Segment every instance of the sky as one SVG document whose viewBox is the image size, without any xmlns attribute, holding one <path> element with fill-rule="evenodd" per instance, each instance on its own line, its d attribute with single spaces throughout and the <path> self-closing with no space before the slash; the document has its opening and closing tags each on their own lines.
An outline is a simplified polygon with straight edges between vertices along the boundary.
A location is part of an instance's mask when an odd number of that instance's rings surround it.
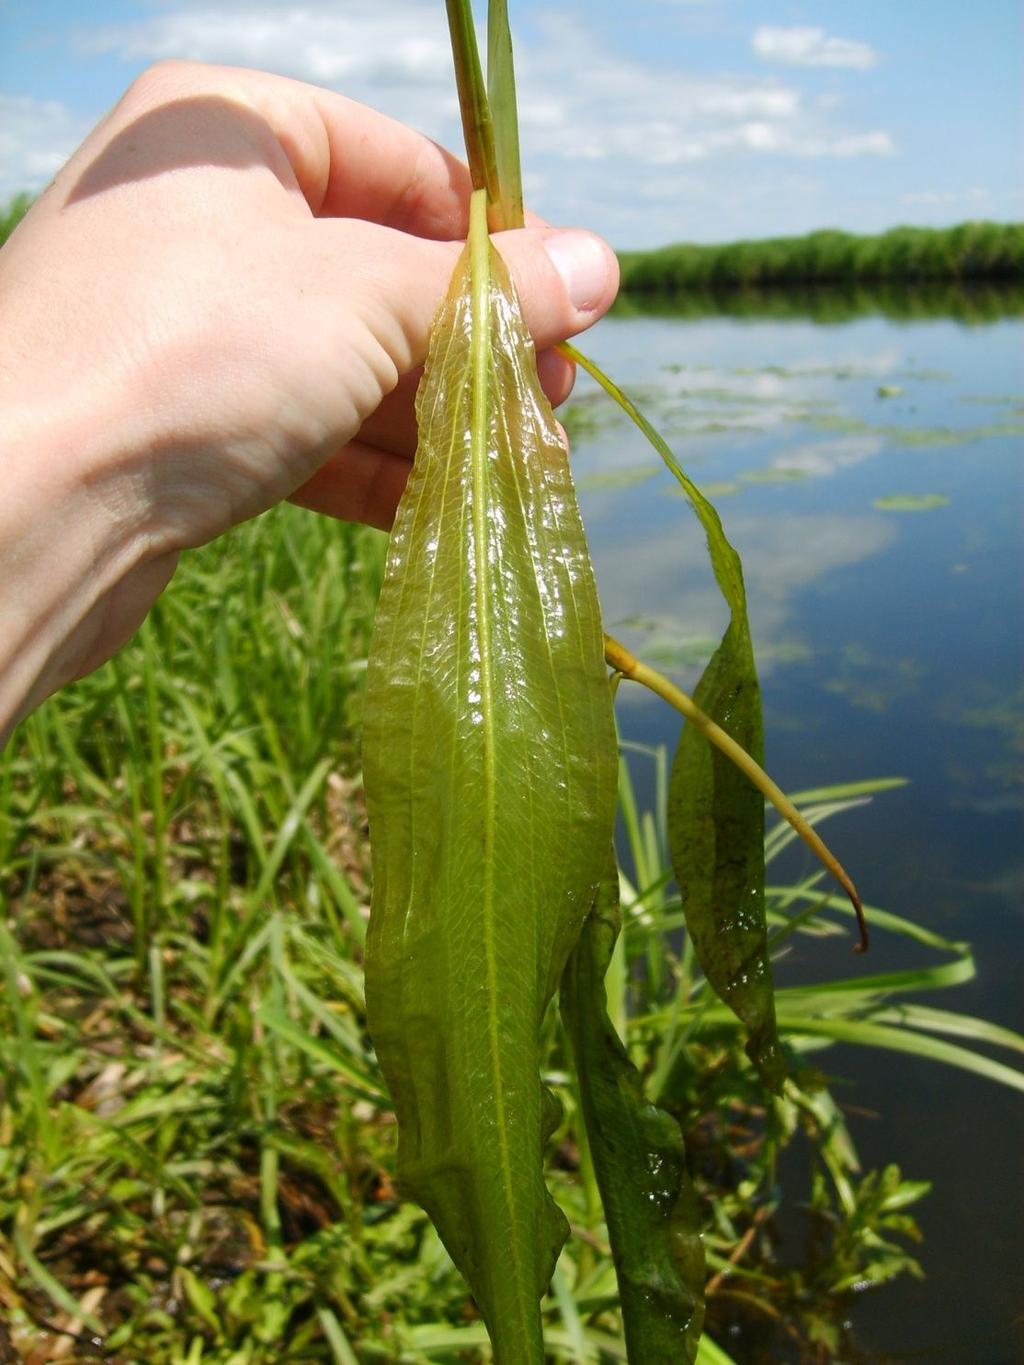
<svg viewBox="0 0 1024 1365">
<path fill-rule="evenodd" d="M 832 0 L 509 0 L 519 83 L 525 193 L 529 206 L 553 222 L 592 227 L 620 248 L 793 234 L 827 226 L 874 232 L 901 223 L 944 225 L 972 218 L 1023 220 L 1021 75 L 1024 71 L 1024 11 L 1016 0 L 860 0 L 856 5 Z M 140 71 L 157 59 L 174 57 L 257 67 L 327 86 L 410 123 L 456 150 L 461 144 L 443 0 L 0 0 L 0 199 L 43 186 L 82 137 Z"/>
</svg>

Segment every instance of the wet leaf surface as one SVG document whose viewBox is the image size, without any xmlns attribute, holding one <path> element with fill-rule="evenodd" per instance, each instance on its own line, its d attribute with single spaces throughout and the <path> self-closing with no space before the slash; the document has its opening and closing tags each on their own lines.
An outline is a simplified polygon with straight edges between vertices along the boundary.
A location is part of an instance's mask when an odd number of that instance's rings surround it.
<svg viewBox="0 0 1024 1365">
<path fill-rule="evenodd" d="M 480 229 L 478 215 L 472 245 L 463 255 L 435 327 L 418 405 L 420 445 L 394 529 L 369 668 L 364 726 L 364 772 L 373 851 L 374 891 L 367 947 L 366 993 L 371 1031 L 399 1119 L 399 1174 L 403 1192 L 426 1207 L 485 1315 L 499 1361 L 507 1365 L 539 1365 L 543 1358 L 539 1306 L 567 1228 L 542 1179 L 542 1149 L 553 1115 L 538 1075 L 538 1029 L 602 875 L 615 817 L 616 747 L 595 587 L 564 448 L 535 372 L 533 352 L 504 266 Z"/>
</svg>

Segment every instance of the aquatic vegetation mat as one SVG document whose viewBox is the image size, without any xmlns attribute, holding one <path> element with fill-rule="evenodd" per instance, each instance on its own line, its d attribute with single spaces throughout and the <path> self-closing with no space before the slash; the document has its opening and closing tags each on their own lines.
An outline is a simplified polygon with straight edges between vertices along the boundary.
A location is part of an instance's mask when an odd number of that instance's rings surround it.
<svg viewBox="0 0 1024 1365">
<path fill-rule="evenodd" d="M 923 494 L 911 494 L 895 494 L 878 497 L 873 500 L 873 504 L 878 510 L 892 512 L 918 512 L 938 509 L 949 505 L 950 500 L 947 495 L 937 493 Z"/>
</svg>

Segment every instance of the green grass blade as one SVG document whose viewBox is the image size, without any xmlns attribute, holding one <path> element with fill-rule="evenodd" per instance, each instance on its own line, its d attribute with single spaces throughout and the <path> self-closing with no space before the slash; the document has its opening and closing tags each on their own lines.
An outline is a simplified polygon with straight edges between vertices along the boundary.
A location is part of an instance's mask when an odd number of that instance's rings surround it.
<svg viewBox="0 0 1024 1365">
<path fill-rule="evenodd" d="M 296 796 L 279 829 L 253 895 L 254 902 L 259 903 L 270 891 L 290 846 L 298 834 L 309 808 L 316 797 L 331 767 L 331 758 L 324 758 L 311 772 Z"/>
<path fill-rule="evenodd" d="M 909 784 L 909 779 L 901 777 L 887 777 L 842 783 L 824 787 L 806 789 L 789 793 L 790 800 L 796 805 L 804 805 L 821 802 L 831 803 L 857 799 L 904 787 Z"/>
<path fill-rule="evenodd" d="M 962 941 L 952 941 L 904 917 L 868 904 L 863 910 L 876 929 L 898 933 L 930 948 L 959 955 L 970 954 L 970 945 Z M 807 884 L 792 887 L 771 885 L 767 890 L 773 904 L 783 907 L 797 903 L 814 902 L 820 910 L 830 909 L 847 916 L 855 913 L 848 901 L 841 897 L 830 894 L 823 895 Z"/>
<path fill-rule="evenodd" d="M 1019 1071 L 963 1047 L 921 1034 L 909 1029 L 867 1021 L 824 1018 L 786 1012 L 780 1007 L 778 1021 L 779 1029 L 788 1034 L 823 1036 L 835 1041 L 908 1053 L 954 1066 L 1024 1092 L 1024 1071 Z"/>
<path fill-rule="evenodd" d="M 92 1313 L 85 1311 L 77 1301 L 36 1257 L 20 1225 L 15 1224 L 13 1239 L 17 1254 L 26 1271 L 51 1300 L 73 1319 L 81 1321 L 100 1337 L 104 1336 L 104 1327 Z"/>
<path fill-rule="evenodd" d="M 572 1344 L 572 1359 L 580 1365 L 590 1365 L 597 1358 L 587 1345 L 582 1321 L 561 1262 L 555 1268 L 552 1280 L 551 1290 L 557 1304 L 565 1332 Z"/>
<path fill-rule="evenodd" d="M 359 1365 L 358 1359 L 334 1312 L 326 1307 L 317 1307 L 317 1317 L 331 1350 L 335 1365 Z"/>
<path fill-rule="evenodd" d="M 312 1035 L 298 1022 L 289 1018 L 286 1013 L 270 1004 L 265 1004 L 260 1008 L 258 1018 L 277 1037 L 342 1077 L 355 1095 L 378 1105 L 385 1103 L 387 1098 L 382 1091 L 362 1068 L 355 1066 L 336 1049 L 323 1040 Z"/>
<path fill-rule="evenodd" d="M 916 1004 L 898 1004 L 872 1014 L 874 1021 L 881 1023 L 897 1023 L 910 1026 L 921 1030 L 968 1038 L 972 1040 L 1010 1049 L 1024 1054 L 1024 1037 L 1015 1031 L 976 1017 Z"/>
</svg>

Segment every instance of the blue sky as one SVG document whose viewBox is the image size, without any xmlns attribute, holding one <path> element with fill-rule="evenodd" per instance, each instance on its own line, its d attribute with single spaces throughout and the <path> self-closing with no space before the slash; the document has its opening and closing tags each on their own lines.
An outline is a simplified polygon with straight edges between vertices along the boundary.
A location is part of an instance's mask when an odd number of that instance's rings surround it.
<svg viewBox="0 0 1024 1365">
<path fill-rule="evenodd" d="M 528 202 L 552 221 L 590 225 L 623 247 L 762 236 L 835 226 L 872 232 L 898 223 L 945 224 L 969 218 L 1022 219 L 1020 74 L 1024 69 L 1024 23 L 1017 0 L 862 0 L 856 5 L 795 0 L 578 0 L 568 3 L 510 0 L 521 93 L 525 180 Z M 412 123 L 453 148 L 460 144 L 442 0 L 41 0 L 32 4 L 0 0 L 0 197 L 43 185 L 70 150 L 138 72 L 160 57 L 182 57 L 260 67 L 335 88 Z"/>
</svg>

